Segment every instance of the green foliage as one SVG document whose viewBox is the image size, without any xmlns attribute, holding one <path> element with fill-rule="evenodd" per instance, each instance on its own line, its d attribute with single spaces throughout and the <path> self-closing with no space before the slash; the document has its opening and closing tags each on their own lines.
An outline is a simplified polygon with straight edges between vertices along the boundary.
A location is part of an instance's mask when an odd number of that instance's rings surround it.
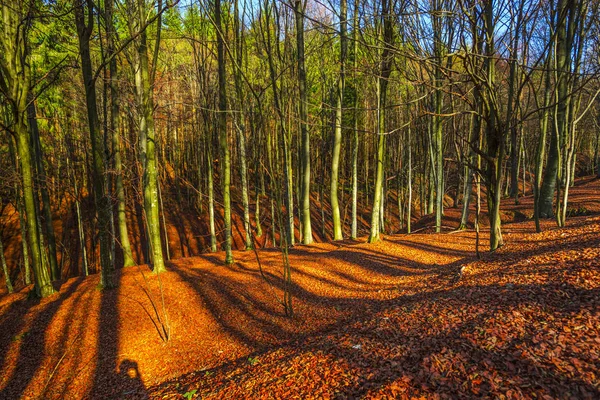
<svg viewBox="0 0 600 400">
<path fill-rule="evenodd" d="M 194 390 L 187 391 L 187 392 L 183 394 L 183 396 L 185 399 L 190 400 L 194 397 L 197 392 L 197 389 L 192 389 Z"/>
<path fill-rule="evenodd" d="M 173 7 L 166 10 L 162 17 L 163 27 L 167 30 L 176 33 L 181 34 L 183 31 L 183 23 L 181 13 L 179 7 Z"/>
</svg>

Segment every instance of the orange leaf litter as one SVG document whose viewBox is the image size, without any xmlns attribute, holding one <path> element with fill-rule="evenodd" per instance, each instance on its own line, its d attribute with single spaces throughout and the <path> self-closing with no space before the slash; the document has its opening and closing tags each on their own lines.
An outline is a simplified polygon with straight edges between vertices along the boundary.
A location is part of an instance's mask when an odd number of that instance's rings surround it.
<svg viewBox="0 0 600 400">
<path fill-rule="evenodd" d="M 599 398 L 600 392 L 600 207 L 599 180 L 593 180 L 573 189 L 571 207 L 584 207 L 589 215 L 570 218 L 565 228 L 557 229 L 552 221 L 543 221 L 544 232 L 537 234 L 532 221 L 504 224 L 505 247 L 478 260 L 474 257 L 474 232 L 386 236 L 383 242 L 369 246 L 364 240 L 297 246 L 290 251 L 293 284 L 294 318 L 282 315 L 281 253 L 273 248 L 258 251 L 268 280 L 262 279 L 253 252 L 235 252 L 236 264 L 223 267 L 223 253 L 176 260 L 168 264 L 169 272 L 156 276 L 145 265 L 119 271 L 117 290 L 98 290 L 98 276 L 70 279 L 62 283 L 58 294 L 39 301 L 28 299 L 26 291 L 0 297 L 0 398 L 182 398 L 186 395 L 207 398 L 449 398 L 476 396 L 510 398 Z M 459 217 L 459 210 L 447 209 L 447 220 Z M 520 209 L 526 210 L 532 200 L 525 198 Z M 169 331 L 170 341 L 162 340 Z"/>
</svg>

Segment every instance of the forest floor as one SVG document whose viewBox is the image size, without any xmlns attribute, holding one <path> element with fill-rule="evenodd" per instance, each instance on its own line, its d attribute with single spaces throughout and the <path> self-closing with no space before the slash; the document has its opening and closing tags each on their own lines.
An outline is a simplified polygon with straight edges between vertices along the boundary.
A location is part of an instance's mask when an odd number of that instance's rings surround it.
<svg viewBox="0 0 600 400">
<path fill-rule="evenodd" d="M 536 234 L 530 214 L 531 199 L 525 197 L 518 207 L 507 201 L 504 208 L 508 220 L 525 220 L 503 224 L 505 246 L 491 254 L 486 252 L 487 231 L 482 233 L 482 260 L 474 256 L 475 233 L 471 231 L 435 234 L 390 235 L 378 244 L 366 244 L 364 239 L 294 247 L 290 252 L 294 317 L 285 317 L 282 306 L 281 253 L 274 249 L 258 250 L 265 278 L 261 276 L 254 251 L 235 252 L 235 265 L 223 266 L 224 254 L 218 253 L 175 260 L 168 265 L 169 272 L 156 276 L 145 265 L 118 271 L 119 288 L 100 291 L 97 276 L 57 282 L 58 293 L 41 301 L 28 298 L 28 289 L 0 297 L 0 398 L 249 398 L 374 398 L 397 397 L 600 398 L 600 180 L 581 180 L 571 193 L 571 217 L 564 228 L 557 228 L 553 220 L 543 221 L 544 232 Z M 459 210 L 447 209 L 444 225 L 455 226 Z"/>
</svg>

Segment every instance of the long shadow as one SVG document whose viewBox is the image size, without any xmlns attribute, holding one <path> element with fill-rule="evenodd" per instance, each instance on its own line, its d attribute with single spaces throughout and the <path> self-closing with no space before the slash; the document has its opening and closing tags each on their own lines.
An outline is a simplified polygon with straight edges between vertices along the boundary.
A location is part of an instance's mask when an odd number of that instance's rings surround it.
<svg viewBox="0 0 600 400">
<path fill-rule="evenodd" d="M 398 347 L 410 341 L 421 350 L 392 359 L 398 365 L 410 365 L 408 369 L 387 369 L 388 373 L 375 381 L 363 379 L 340 392 L 350 397 L 367 395 L 369 391 L 383 388 L 405 373 L 409 373 L 413 376 L 423 369 L 422 364 L 427 358 L 446 348 L 456 352 L 472 351 L 475 366 L 484 371 L 488 369 L 485 359 L 490 359 L 492 364 L 510 360 L 516 366 L 516 372 L 503 373 L 510 379 L 516 380 L 519 370 L 529 371 L 524 383 L 529 387 L 550 386 L 554 395 L 561 394 L 551 383 L 557 380 L 563 385 L 581 394 L 580 388 L 588 393 L 599 393 L 597 388 L 578 378 L 568 377 L 558 370 L 547 366 L 541 368 L 529 360 L 516 355 L 520 345 L 528 340 L 526 335 L 500 349 L 476 348 L 464 336 L 486 323 L 499 312 L 529 305 L 535 305 L 557 316 L 570 316 L 580 311 L 583 307 L 597 309 L 600 289 L 586 290 L 564 282 L 526 285 L 514 285 L 510 288 L 499 284 L 467 286 L 461 282 L 444 282 L 446 289 L 398 297 L 391 300 L 346 299 L 314 293 L 309 288 L 293 283 L 292 288 L 294 298 L 302 300 L 314 306 L 335 307 L 340 306 L 352 311 L 320 331 L 331 332 L 343 327 L 342 334 L 348 334 L 348 321 L 369 322 L 367 318 L 382 310 L 396 310 L 401 306 L 413 307 L 423 302 L 445 304 L 452 302 L 455 307 L 475 307 L 475 312 L 467 317 L 459 326 L 434 335 L 424 335 L 423 331 L 414 330 L 408 337 L 388 329 L 385 336 L 378 339 L 380 347 L 394 342 Z M 219 276 L 203 269 L 202 275 L 174 266 L 173 270 L 198 293 L 214 318 L 226 332 L 238 340 L 261 350 L 252 354 L 266 354 L 264 347 L 270 343 L 256 336 L 279 329 L 278 339 L 305 337 L 292 331 L 284 331 L 278 321 L 267 320 L 258 314 L 265 312 L 272 313 L 274 308 L 247 294 L 240 293 L 243 285 L 232 284 L 219 280 Z M 405 263 L 411 268 L 416 268 L 440 275 L 457 270 L 461 264 L 473 260 L 474 256 L 467 256 L 444 265 L 432 265 L 392 256 L 384 256 L 369 249 L 360 248 L 338 251 L 325 252 L 319 256 L 345 258 L 346 262 L 355 263 L 367 273 L 372 270 L 390 275 L 398 274 L 389 266 Z M 391 358 L 367 355 L 357 360 L 355 352 L 346 347 L 340 351 L 348 363 L 368 375 L 364 365 L 388 363 Z M 462 394 L 454 383 L 447 380 L 435 383 L 454 396 Z M 282 287 L 281 278 L 267 271 L 268 282 L 280 291 Z M 598 241 L 593 239 L 577 242 L 577 248 L 594 246 Z M 234 269 L 237 273 L 258 275 L 258 271 L 246 267 Z M 291 251 L 297 256 L 312 256 L 300 246 Z M 487 256 L 487 261 L 501 260 L 506 254 L 498 253 Z M 309 352 L 321 349 L 320 344 L 306 347 L 300 340 L 300 345 Z M 356 262 L 358 258 L 345 255 L 348 251 L 358 253 L 365 261 Z M 226 368 L 233 368 L 234 363 L 210 371 L 221 374 Z M 491 387 L 484 386 L 479 389 L 483 393 L 493 393 Z M 551 251 L 549 247 L 536 251 L 540 253 Z M 340 277 L 347 282 L 347 274 L 341 272 Z M 435 251 L 436 246 L 429 246 L 428 251 Z M 330 340 L 322 335 L 319 340 L 324 341 Z M 245 357 L 238 362 L 245 364 Z M 402 243 L 407 247 L 413 243 Z M 329 349 L 336 348 L 335 342 Z"/>
<path fill-rule="evenodd" d="M 57 370 L 57 374 L 51 376 L 48 381 L 45 389 L 41 394 L 41 398 L 54 397 L 48 392 L 56 393 L 60 391 L 59 398 L 65 398 L 72 383 L 88 365 L 92 358 L 86 352 L 85 346 L 81 343 L 84 339 L 85 334 L 89 325 L 89 321 L 86 317 L 87 312 L 91 309 L 94 298 L 94 294 L 92 290 L 88 290 L 79 294 L 75 299 L 71 300 L 71 307 L 67 314 L 66 321 L 62 323 L 61 339 L 57 342 L 64 348 L 62 355 L 64 357 L 68 356 L 75 361 L 70 364 L 71 368 L 67 369 L 63 368 Z M 74 336 L 69 343 L 69 336 Z M 53 382 L 60 379 L 60 382 Z"/>
<path fill-rule="evenodd" d="M 289 332 L 284 332 L 280 326 L 274 323 L 267 316 L 263 317 L 259 314 L 267 314 L 282 317 L 282 312 L 278 311 L 240 291 L 236 285 L 225 283 L 212 273 L 205 271 L 201 275 L 187 269 L 180 268 L 173 264 L 169 269 L 178 274 L 181 279 L 197 293 L 203 304 L 210 313 L 215 321 L 218 321 L 224 332 L 234 339 L 243 344 L 257 348 L 263 347 L 270 342 L 264 339 L 265 335 L 279 337 L 288 337 Z M 244 322 L 249 320 L 254 329 L 250 331 L 242 329 L 249 325 Z"/>
<path fill-rule="evenodd" d="M 371 390 L 384 387 L 398 378 L 408 375 L 414 378 L 421 376 L 423 384 L 429 384 L 436 393 L 443 392 L 453 396 L 461 395 L 460 385 L 468 378 L 466 373 L 454 380 L 451 376 L 444 376 L 442 372 L 422 371 L 431 365 L 430 356 L 442 353 L 463 355 L 471 373 L 476 371 L 482 373 L 491 369 L 497 371 L 506 380 L 521 383 L 524 387 L 543 388 L 550 391 L 550 395 L 561 397 L 571 389 L 571 395 L 600 394 L 600 390 L 579 378 L 571 378 L 557 368 L 535 362 L 523 356 L 522 348 L 537 332 L 534 326 L 529 328 L 527 333 L 502 344 L 485 348 L 472 342 L 469 338 L 476 331 L 485 327 L 491 317 L 497 316 L 498 312 L 528 305 L 542 306 L 557 318 L 577 314 L 582 308 L 597 305 L 600 289 L 586 290 L 571 286 L 550 284 L 546 285 L 519 285 L 508 295 L 498 296 L 503 287 L 494 285 L 473 287 L 460 287 L 451 291 L 432 294 L 418 301 L 438 302 L 443 299 L 461 299 L 462 307 L 487 306 L 486 311 L 470 316 L 456 327 L 448 329 L 432 336 L 423 336 L 419 329 L 409 330 L 409 334 L 391 335 L 389 331 L 378 332 L 372 328 L 360 332 L 361 340 L 370 339 L 382 346 L 404 346 L 406 355 L 391 360 L 374 353 L 348 351 L 348 347 L 337 350 L 355 370 L 364 370 L 379 366 L 386 374 L 378 376 L 376 380 L 361 379 L 354 385 L 345 389 L 343 394 L 361 397 L 367 395 Z M 482 396 L 498 395 L 492 391 L 492 382 L 485 382 L 477 393 Z M 387 367 L 391 361 L 400 368 L 395 371 Z M 559 288 L 563 288 L 567 293 L 559 294 Z M 579 300 L 569 303 L 566 298 Z M 423 296 L 415 296 L 414 301 Z M 510 368 L 504 367 L 509 362 Z M 361 377 L 367 376 L 359 373 Z"/>
<path fill-rule="evenodd" d="M 530 249 L 512 251 L 508 248 L 497 253 L 487 255 L 485 259 L 490 261 L 494 261 L 501 265 L 513 264 L 515 259 L 526 259 L 537 256 L 563 250 L 581 250 L 585 248 L 597 248 L 600 244 L 600 237 L 595 233 L 591 232 L 583 236 L 575 236 L 566 239 L 562 238 L 560 246 L 557 246 L 556 241 L 544 241 L 545 245 L 534 242 Z"/>
<path fill-rule="evenodd" d="M 66 299 L 74 293 L 83 280 L 83 278 L 78 278 L 69 285 L 68 289 L 59 294 L 41 310 L 37 314 L 33 319 L 31 323 L 31 330 L 17 334 L 16 333 L 22 330 L 24 323 L 23 313 L 18 316 L 19 323 L 9 318 L 8 321 L 15 324 L 18 328 L 8 328 L 9 334 L 15 334 L 8 341 L 9 346 L 15 342 L 20 342 L 19 349 L 19 354 L 14 372 L 4 388 L 0 393 L 0 398 L 20 398 L 24 396 L 30 396 L 24 392 L 36 374 L 44 359 L 46 351 L 45 340 L 46 330 L 52 319 Z"/>
<path fill-rule="evenodd" d="M 216 273 L 205 269 L 197 272 L 192 269 L 182 268 L 173 263 L 169 269 L 175 273 L 197 293 L 203 304 L 226 333 L 239 342 L 254 348 L 260 348 L 273 343 L 272 337 L 279 341 L 286 341 L 298 336 L 292 327 L 285 321 L 276 302 L 267 302 L 244 292 L 243 285 L 225 280 Z M 356 307 L 361 300 L 317 294 L 293 281 L 291 289 L 294 298 L 318 308 L 325 310 L 332 307 L 342 312 L 346 317 L 365 311 L 360 307 Z M 280 277 L 268 270 L 264 270 L 268 286 L 275 289 L 275 295 L 280 295 L 283 290 L 283 283 Z M 259 282 L 261 278 L 258 269 L 254 270 L 244 264 L 220 268 L 229 268 L 233 272 L 243 275 L 250 275 Z M 387 274 L 395 276 L 406 275 L 406 271 L 399 273 L 386 265 L 382 264 L 372 268 L 382 270 Z M 366 282 L 341 272 L 342 283 L 353 284 Z M 208 261 L 217 262 L 213 256 L 204 256 Z M 300 273 L 299 269 L 293 268 L 292 275 Z M 349 287 L 339 283 L 338 287 L 349 290 Z M 311 278 L 316 282 L 322 280 L 317 277 Z M 274 319 L 268 317 L 274 314 L 278 316 Z M 364 267 L 365 274 L 370 270 Z M 377 261 L 368 260 L 369 264 Z M 266 261 L 265 266 L 270 263 Z M 251 330 L 246 329 L 251 326 Z"/>
<path fill-rule="evenodd" d="M 196 222 L 190 224 L 190 228 L 193 239 L 195 243 L 195 251 L 191 253 L 195 256 L 202 254 L 210 245 L 210 239 L 208 219 L 208 204 L 203 211 L 204 212 L 195 211 L 194 216 Z M 204 214 L 207 215 L 205 220 Z"/>
<path fill-rule="evenodd" d="M 432 253 L 447 255 L 464 257 L 473 255 L 474 251 L 457 250 L 450 248 L 442 246 L 435 246 L 430 244 L 414 242 L 409 240 L 405 240 L 401 238 L 395 238 L 386 240 L 392 243 L 421 250 L 425 252 Z"/>
<path fill-rule="evenodd" d="M 1 309 L 0 322 L 0 371 L 4 371 L 6 366 L 5 363 L 5 359 L 8 355 L 9 348 L 11 347 L 13 342 L 19 340 L 19 335 L 25 323 L 25 319 L 21 317 L 26 314 L 30 308 L 39 303 L 39 300 L 29 300 L 24 298 L 19 300 L 14 301 Z M 5 378 L 4 376 L 0 381 L 1 385 Z"/>
<path fill-rule="evenodd" d="M 443 394 L 451 398 L 463 397 L 472 390 L 472 397 L 495 397 L 509 389 L 523 391 L 527 396 L 541 392 L 554 398 L 570 397 L 583 398 L 599 398 L 600 389 L 586 381 L 580 376 L 569 376 L 553 363 L 541 363 L 534 357 L 528 357 L 523 347 L 531 344 L 534 335 L 539 333 L 536 325 L 521 322 L 525 333 L 491 346 L 484 345 L 481 340 L 472 341 L 474 334 L 483 332 L 492 317 L 496 317 L 501 310 L 508 311 L 518 307 L 540 306 L 557 320 L 575 315 L 583 308 L 598 307 L 600 289 L 588 290 L 569 285 L 518 285 L 504 296 L 497 296 L 505 290 L 499 285 L 477 286 L 460 286 L 453 289 L 401 297 L 390 301 L 379 301 L 374 310 L 355 319 L 349 328 L 346 324 L 329 329 L 307 339 L 303 338 L 292 341 L 276 352 L 284 356 L 268 357 L 275 350 L 270 348 L 251 354 L 252 359 L 267 360 L 267 364 L 258 369 L 249 368 L 246 356 L 204 372 L 204 378 L 196 373 L 153 387 L 150 391 L 164 394 L 177 391 L 179 382 L 192 380 L 200 395 L 204 392 L 227 398 L 229 389 L 238 390 L 237 382 L 262 382 L 253 375 L 278 376 L 287 387 L 302 384 L 302 376 L 297 373 L 299 367 L 291 365 L 298 356 L 320 354 L 338 361 L 354 377 L 350 383 L 336 389 L 336 398 L 360 398 L 376 395 L 401 378 L 407 378 L 407 395 Z M 405 309 L 419 313 L 410 307 L 426 304 L 445 304 L 447 309 L 480 310 L 467 313 L 465 318 L 456 325 L 440 329 L 434 334 L 424 335 L 422 321 L 405 325 L 403 330 L 396 329 L 407 316 L 397 310 Z M 324 380 L 330 371 L 325 371 L 312 384 L 301 386 L 299 395 L 308 395 L 307 389 L 320 386 L 319 378 Z M 443 363 L 437 362 L 439 356 L 454 361 L 449 370 L 445 372 Z M 593 355 L 584 355 L 582 362 L 594 365 Z M 473 376 L 480 376 L 481 383 L 475 387 L 464 385 L 473 385 Z M 348 342 L 362 344 L 358 349 L 349 346 Z M 290 375 L 280 374 L 288 369 Z M 268 390 L 278 390 L 270 385 Z M 569 303 L 566 298 L 576 299 Z"/>
<path fill-rule="evenodd" d="M 146 399 L 148 395 L 142 381 L 136 362 L 132 360 L 123 360 L 119 366 L 119 314 L 118 301 L 122 269 L 114 275 L 117 282 L 116 289 L 102 289 L 98 325 L 97 353 L 93 384 L 89 398 L 94 399 L 120 399 L 127 398 Z"/>
<path fill-rule="evenodd" d="M 453 252 L 452 256 L 462 256 L 462 258 L 452 262 L 436 264 L 430 264 L 403 257 L 389 255 L 364 247 L 357 248 L 347 247 L 342 251 L 334 250 L 319 255 L 325 258 L 332 258 L 337 259 L 346 263 L 355 265 L 363 269 L 365 273 L 375 273 L 388 276 L 392 278 L 395 277 L 417 275 L 427 275 L 444 274 L 455 271 L 458 267 L 475 259 L 474 255 L 467 252 Z M 330 273 L 350 282 L 361 284 L 367 283 L 367 281 L 359 279 L 356 274 L 352 275 L 339 271 L 331 270 Z M 314 254 L 307 250 L 295 249 L 295 255 L 304 257 L 308 260 L 314 260 Z M 403 242 L 402 244 L 407 247 L 413 247 L 417 249 L 426 249 L 426 251 L 433 252 L 436 247 L 432 246 L 427 246 L 421 247 L 419 243 L 414 247 L 412 242 Z M 437 252 L 442 252 L 442 248 Z"/>
<path fill-rule="evenodd" d="M 186 248 L 188 257 L 192 255 L 189 239 L 187 235 L 186 226 L 184 221 L 179 210 L 174 210 L 176 211 L 172 213 L 168 213 L 168 219 L 170 224 L 175 227 L 178 236 L 179 244 L 181 255 L 180 257 L 186 257 Z"/>
</svg>

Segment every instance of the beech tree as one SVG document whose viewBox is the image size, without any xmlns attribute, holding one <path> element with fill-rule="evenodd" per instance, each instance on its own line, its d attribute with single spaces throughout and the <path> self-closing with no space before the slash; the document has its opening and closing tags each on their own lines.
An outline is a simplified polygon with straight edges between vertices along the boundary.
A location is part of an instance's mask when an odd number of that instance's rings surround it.
<svg viewBox="0 0 600 400">
<path fill-rule="evenodd" d="M 30 56 L 30 49 L 28 41 L 30 29 L 32 25 L 35 12 L 35 3 L 31 1 L 22 1 L 17 4 L 11 4 L 3 3 L 2 8 L 2 35 L 0 39 L 0 49 L 2 53 L 0 57 L 0 87 L 3 97 L 7 100 L 10 123 L 2 127 L 10 132 L 16 143 L 16 149 L 18 154 L 25 216 L 27 227 L 27 239 L 29 243 L 31 260 L 33 269 L 36 295 L 40 297 L 44 297 L 54 293 L 54 289 L 51 283 L 49 272 L 44 262 L 41 232 L 38 225 L 38 209 L 35 199 L 33 166 L 30 131 L 27 124 L 27 110 L 29 102 L 30 78 L 29 60 Z"/>
</svg>

